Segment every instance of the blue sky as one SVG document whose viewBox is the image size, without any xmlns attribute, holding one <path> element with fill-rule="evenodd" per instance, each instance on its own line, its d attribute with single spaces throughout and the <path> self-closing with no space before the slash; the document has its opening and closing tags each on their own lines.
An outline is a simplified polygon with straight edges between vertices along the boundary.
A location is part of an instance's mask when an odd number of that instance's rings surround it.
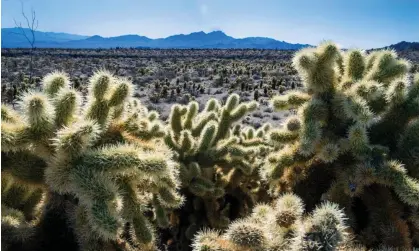
<svg viewBox="0 0 419 251">
<path fill-rule="evenodd" d="M 215 30 L 221 30 L 233 37 L 263 36 L 294 43 L 307 43 L 315 45 L 324 40 L 332 40 L 346 47 L 356 47 L 363 48 L 380 47 L 402 41 L 419 41 L 419 0 L 232 0 L 22 0 L 27 11 L 33 6 L 37 14 L 39 22 L 39 30 L 46 31 L 63 32 L 86 35 L 112 36 L 126 34 L 137 34 L 155 38 L 181 33 L 185 34 L 201 30 L 207 32 Z M 16 0 L 2 0 L 2 27 L 14 27 L 13 19 L 22 20 L 20 13 L 20 2 Z"/>
</svg>

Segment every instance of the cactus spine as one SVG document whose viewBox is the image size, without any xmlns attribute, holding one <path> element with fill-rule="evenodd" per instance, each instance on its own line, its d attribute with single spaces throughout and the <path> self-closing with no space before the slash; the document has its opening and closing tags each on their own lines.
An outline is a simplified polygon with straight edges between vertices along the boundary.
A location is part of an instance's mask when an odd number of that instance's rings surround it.
<svg viewBox="0 0 419 251">
<path fill-rule="evenodd" d="M 180 175 L 182 182 L 182 187 L 188 202 L 182 210 L 176 217 L 186 218 L 182 223 L 187 225 L 186 233 L 195 232 L 199 229 L 208 226 L 222 229 L 227 227 L 232 216 L 232 202 L 237 203 L 236 207 L 241 211 L 233 213 L 237 215 L 246 213 L 245 208 L 252 208 L 258 198 L 259 194 L 265 193 L 259 190 L 258 171 L 266 147 L 264 141 L 266 133 L 270 128 L 268 124 L 256 131 L 252 128 L 241 128 L 235 124 L 249 112 L 254 110 L 257 106 L 256 102 L 241 103 L 237 94 L 231 94 L 223 106 L 215 99 L 210 99 L 201 112 L 197 102 L 190 102 L 187 106 L 176 105 L 172 107 L 165 139 L 167 145 L 171 147 L 175 153 L 176 159 L 180 164 Z M 192 239 L 192 235 L 188 234 L 187 238 Z M 231 202 L 230 196 L 236 199 Z"/>
<path fill-rule="evenodd" d="M 64 217 L 72 229 L 81 250 L 101 250 L 111 243 L 127 243 L 150 250 L 154 246 L 155 232 L 152 222 L 156 221 L 155 217 L 146 216 L 147 212 L 156 210 L 158 216 L 162 210 L 179 207 L 183 202 L 183 197 L 178 194 L 177 189 L 180 183 L 176 166 L 172 159 L 172 153 L 164 144 L 161 138 L 164 134 L 163 127 L 156 113 L 147 111 L 138 100 L 131 97 L 131 84 L 128 80 L 117 78 L 104 70 L 94 74 L 90 80 L 87 102 L 82 102 L 81 94 L 70 88 L 67 76 L 62 73 L 54 73 L 44 77 L 44 90 L 39 93 L 29 92 L 23 96 L 19 111 L 15 111 L 6 105 L 2 105 L 2 178 L 8 186 L 1 192 L 22 194 L 21 197 L 3 195 L 2 207 L 7 208 L 2 216 L 2 225 L 8 231 L 3 233 L 13 237 L 7 237 L 7 246 L 19 245 L 31 249 L 39 240 L 36 234 L 46 230 L 42 228 L 47 215 L 53 215 L 57 205 L 64 205 Z M 22 210 L 21 204 L 28 200 L 34 209 L 35 205 L 41 201 L 41 196 L 44 213 L 31 216 L 32 212 L 21 214 L 17 210 Z M 23 200 L 19 203 L 13 203 L 11 199 Z M 129 238 L 122 238 L 125 233 Z M 44 233 L 41 236 L 54 234 Z"/>
<path fill-rule="evenodd" d="M 281 195 L 271 206 L 262 204 L 255 207 L 252 214 L 245 218 L 236 221 L 231 224 L 224 234 L 207 230 L 202 231 L 196 235 L 193 245 L 193 251 L 212 250 L 229 251 L 250 250 L 248 251 L 270 250 L 274 251 L 287 250 L 337 250 L 342 247 L 347 243 L 349 237 L 346 228 L 344 214 L 335 204 L 329 203 L 324 203 L 319 206 L 310 214 L 303 218 L 304 214 L 303 204 L 300 198 L 293 194 L 290 193 Z"/>
<path fill-rule="evenodd" d="M 380 239 L 387 245 L 392 245 L 389 231 L 395 231 L 403 239 L 418 230 L 414 227 L 409 228 L 402 215 L 407 214 L 419 205 L 419 183 L 415 165 L 419 156 L 416 150 L 418 143 L 417 120 L 419 116 L 419 79 L 418 75 L 411 83 L 406 76 L 409 66 L 408 62 L 398 58 L 395 52 L 386 50 L 365 55 L 364 51 L 356 50 L 342 52 L 332 43 L 325 43 L 316 48 L 304 49 L 297 53 L 292 62 L 303 80 L 306 91 L 302 93 L 293 92 L 273 99 L 272 104 L 277 109 L 297 108 L 301 126 L 295 126 L 296 119 L 289 120 L 285 129 L 273 132 L 271 137 L 286 146 L 278 152 L 271 153 L 266 164 L 261 172 L 263 178 L 269 182 L 273 192 L 296 189 L 305 201 L 311 201 L 309 208 L 322 199 L 333 201 L 345 206 L 347 215 L 355 217 L 350 205 L 357 201 L 365 206 L 371 206 L 368 210 L 373 215 L 365 227 L 360 227 L 356 219 L 350 219 L 351 225 L 355 231 L 363 231 L 364 238 L 370 241 Z M 395 209 L 379 212 L 377 207 L 364 201 L 375 193 L 388 195 L 387 190 L 394 192 L 396 197 L 390 196 L 389 200 L 405 205 L 407 210 L 401 212 Z M 383 228 L 379 230 L 374 229 L 385 212 L 395 216 L 382 221 Z M 411 249 L 411 242 L 393 245 L 398 248 Z M 394 230 L 394 225 L 404 226 Z M 308 191 L 315 191 L 309 195 Z"/>
</svg>

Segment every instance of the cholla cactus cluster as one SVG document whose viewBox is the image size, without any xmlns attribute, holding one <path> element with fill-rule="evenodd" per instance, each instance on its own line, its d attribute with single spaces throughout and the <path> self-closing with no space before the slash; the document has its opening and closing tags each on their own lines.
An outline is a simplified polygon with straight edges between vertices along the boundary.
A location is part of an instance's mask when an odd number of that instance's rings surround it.
<svg viewBox="0 0 419 251">
<path fill-rule="evenodd" d="M 344 245 L 348 240 L 348 234 L 345 230 L 346 228 L 344 214 L 335 204 L 329 203 L 325 203 L 319 206 L 308 216 L 303 216 L 304 210 L 302 201 L 298 196 L 288 193 L 280 196 L 277 200 L 273 202 L 273 206 L 266 204 L 260 204 L 255 207 L 251 215 L 243 219 L 238 220 L 232 223 L 223 235 L 217 231 L 209 230 L 202 231 L 196 235 L 193 245 L 193 251 L 253 251 L 310 250 L 336 250 Z"/>
<path fill-rule="evenodd" d="M 354 230 L 368 246 L 374 246 L 381 242 L 390 246 L 408 249 L 412 248 L 411 236 L 416 236 L 413 243 L 419 244 L 417 237 L 418 227 L 408 220 L 415 215 L 419 202 L 418 160 L 419 156 L 419 75 L 412 82 L 407 75 L 410 63 L 398 58 L 395 52 L 387 50 L 373 52 L 367 55 L 361 50 L 340 51 L 333 43 L 325 43 L 316 48 L 304 49 L 296 54 L 293 62 L 305 85 L 307 92 L 293 92 L 273 98 L 273 106 L 278 109 L 298 109 L 298 115 L 286 122 L 286 128 L 272 131 L 272 139 L 285 145 L 281 150 L 270 154 L 261 174 L 270 184 L 273 191 L 295 190 L 310 207 L 322 199 L 336 202 L 344 207 Z"/>
<path fill-rule="evenodd" d="M 260 185 L 258 174 L 258 169 L 261 165 L 264 152 L 267 148 L 264 142 L 266 133 L 271 129 L 268 123 L 257 130 L 250 128 L 241 128 L 239 124 L 233 125 L 249 112 L 254 110 L 257 106 L 256 102 L 240 103 L 238 94 L 234 94 L 228 97 L 226 104 L 222 106 L 216 99 L 210 99 L 206 104 L 204 109 L 200 112 L 198 103 L 194 101 L 185 106 L 174 105 L 171 111 L 167 133 L 165 140 L 168 146 L 174 150 L 177 160 L 180 164 L 180 177 L 188 203 L 181 211 L 179 217 L 183 214 L 187 214 L 187 219 L 184 219 L 183 224 L 187 224 L 186 234 L 190 240 L 194 233 L 202 227 L 209 226 L 219 228 L 226 228 L 234 214 L 237 218 L 240 214 L 245 214 L 247 209 L 251 209 L 258 200 Z M 228 200 L 228 196 L 234 197 L 236 201 Z M 236 207 L 239 212 L 233 212 L 232 207 Z"/>
<path fill-rule="evenodd" d="M 6 250 L 58 250 L 64 246 L 70 250 L 156 250 L 160 248 L 186 250 L 203 251 L 359 250 L 380 247 L 411 250 L 419 244 L 419 76 L 408 76 L 409 64 L 391 51 L 376 51 L 369 54 L 359 50 L 341 51 L 332 43 L 325 43 L 316 48 L 304 49 L 296 54 L 293 63 L 305 85 L 304 92 L 293 91 L 273 99 L 272 105 L 278 109 L 293 109 L 299 112 L 286 120 L 283 128 L 272 128 L 268 123 L 257 129 L 250 127 L 242 128 L 238 122 L 257 108 L 257 102 L 241 102 L 237 94 L 230 95 L 224 104 L 211 98 L 202 110 L 196 101 L 173 106 L 167 123 L 160 122 L 158 113 L 146 109 L 138 99 L 132 97 L 132 85 L 127 79 L 115 77 L 106 71 L 98 71 L 90 78 L 87 95 L 83 96 L 72 88 L 67 75 L 58 71 L 44 77 L 42 91 L 25 93 L 16 109 L 6 105 L 1 106 L 2 204 L 2 248 Z M 351 246 L 353 236 L 361 245 Z"/>
<path fill-rule="evenodd" d="M 51 236 L 62 226 L 55 226 L 46 233 L 46 225 L 51 224 L 51 217 L 62 217 L 72 230 L 81 250 L 102 250 L 109 245 L 141 246 L 142 249 L 153 248 L 154 236 L 154 228 L 150 220 L 154 220 L 152 215 L 162 208 L 176 208 L 183 204 L 183 198 L 176 192 L 179 184 L 177 167 L 172 160 L 172 153 L 164 144 L 161 138 L 165 133 L 156 113 L 147 111 L 138 100 L 131 97 L 132 87 L 128 80 L 115 77 L 105 71 L 99 71 L 90 78 L 88 97 L 84 100 L 78 92 L 70 88 L 69 80 L 66 74 L 57 72 L 48 75 L 43 79 L 43 92 L 31 92 L 24 95 L 18 109 L 14 110 L 3 104 L 1 113 L 2 195 L 2 247 L 8 249 L 26 249 L 48 248 L 48 244 L 42 242 L 43 247 L 35 247 L 42 237 Z"/>
</svg>

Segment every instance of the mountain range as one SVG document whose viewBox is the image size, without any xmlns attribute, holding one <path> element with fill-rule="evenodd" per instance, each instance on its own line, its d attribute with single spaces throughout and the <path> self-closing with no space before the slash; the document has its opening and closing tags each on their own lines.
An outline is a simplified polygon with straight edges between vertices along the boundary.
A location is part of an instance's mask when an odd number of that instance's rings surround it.
<svg viewBox="0 0 419 251">
<path fill-rule="evenodd" d="M 264 37 L 257 37 L 235 38 L 227 35 L 221 31 L 215 31 L 207 33 L 201 31 L 188 34 L 180 34 L 174 35 L 164 38 L 152 39 L 144 36 L 136 35 L 126 35 L 111 37 L 103 37 L 98 35 L 90 36 L 86 36 L 62 33 L 35 31 L 35 47 L 40 48 L 100 48 L 131 47 L 162 48 L 211 48 L 228 49 L 232 48 L 275 49 L 298 49 L 311 46 L 307 44 L 295 44 Z M 31 34 L 29 29 L 10 28 L 1 28 L 2 48 L 28 48 L 30 46 L 23 33 L 24 32 L 29 35 Z"/>
<path fill-rule="evenodd" d="M 419 42 L 409 42 L 403 41 L 396 44 L 393 44 L 387 47 L 384 48 L 387 49 L 393 49 L 397 51 L 407 51 L 412 50 L 410 51 L 415 51 L 419 50 Z"/>
</svg>

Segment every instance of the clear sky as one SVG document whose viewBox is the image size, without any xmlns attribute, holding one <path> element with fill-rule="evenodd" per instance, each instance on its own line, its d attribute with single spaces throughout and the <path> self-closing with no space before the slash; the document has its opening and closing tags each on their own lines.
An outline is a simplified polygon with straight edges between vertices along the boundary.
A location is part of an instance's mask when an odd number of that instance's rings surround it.
<svg viewBox="0 0 419 251">
<path fill-rule="evenodd" d="M 44 31 L 64 32 L 85 35 L 100 35 L 106 37 L 127 34 L 137 34 L 147 36 L 151 38 L 158 38 L 181 33 L 185 34 L 201 30 L 207 32 L 215 30 L 221 30 L 231 36 L 238 38 L 252 36 L 263 36 L 294 43 L 307 43 L 315 45 L 324 40 L 332 40 L 347 48 L 352 47 L 367 48 L 384 46 L 402 41 L 419 41 L 419 0 L 22 0 L 27 11 L 33 6 L 39 19 L 39 30 Z M 13 19 L 22 20 L 20 13 L 21 6 L 19 0 L 2 0 L 2 27 L 14 27 Z"/>
</svg>

